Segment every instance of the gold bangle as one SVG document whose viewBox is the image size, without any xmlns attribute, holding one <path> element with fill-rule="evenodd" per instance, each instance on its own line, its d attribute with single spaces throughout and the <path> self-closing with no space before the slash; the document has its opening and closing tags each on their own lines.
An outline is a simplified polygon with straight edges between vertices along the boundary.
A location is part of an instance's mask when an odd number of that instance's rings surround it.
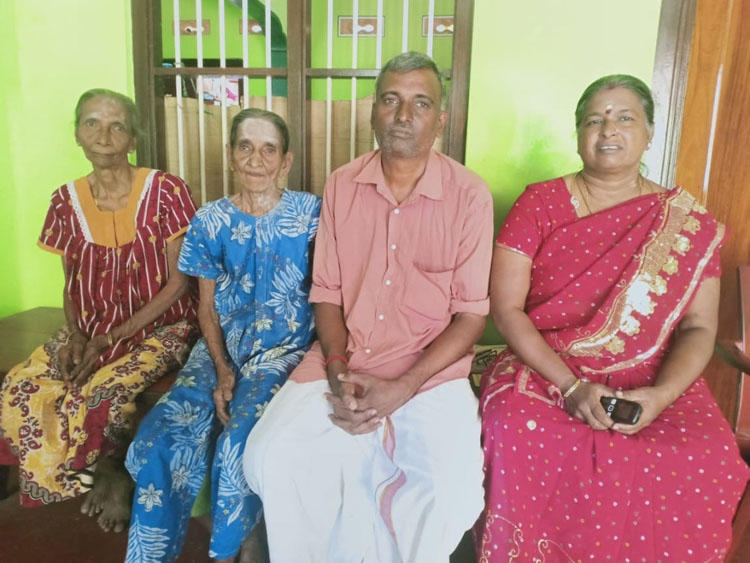
<svg viewBox="0 0 750 563">
<path fill-rule="evenodd" d="M 114 343 L 112 335 L 109 331 L 106 335 L 108 347 L 112 347 Z"/>
<path fill-rule="evenodd" d="M 576 379 L 576 380 L 562 395 L 563 399 L 567 399 L 580 385 L 583 381 L 580 379 Z"/>
</svg>

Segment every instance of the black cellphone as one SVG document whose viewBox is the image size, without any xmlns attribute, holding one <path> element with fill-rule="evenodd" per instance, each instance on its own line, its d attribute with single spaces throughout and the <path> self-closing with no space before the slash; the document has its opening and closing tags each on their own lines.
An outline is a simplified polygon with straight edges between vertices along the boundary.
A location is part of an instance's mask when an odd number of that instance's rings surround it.
<svg viewBox="0 0 750 563">
<path fill-rule="evenodd" d="M 637 423 L 642 413 L 642 408 L 640 404 L 636 402 L 609 396 L 602 396 L 600 401 L 606 412 L 614 422 L 632 425 Z"/>
</svg>

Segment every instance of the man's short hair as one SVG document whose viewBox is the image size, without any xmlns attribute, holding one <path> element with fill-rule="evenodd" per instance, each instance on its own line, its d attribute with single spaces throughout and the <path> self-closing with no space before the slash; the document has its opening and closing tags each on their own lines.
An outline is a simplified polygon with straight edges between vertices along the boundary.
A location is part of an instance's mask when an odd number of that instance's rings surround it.
<svg viewBox="0 0 750 563">
<path fill-rule="evenodd" d="M 438 67 L 432 58 L 423 53 L 414 51 L 407 51 L 392 58 L 382 67 L 376 79 L 375 87 L 376 91 L 376 97 L 380 95 L 382 79 L 387 72 L 402 73 L 425 69 L 433 72 L 439 82 L 441 99 L 440 102 L 441 109 L 445 109 L 447 101 L 447 96 L 444 81 Z"/>
</svg>

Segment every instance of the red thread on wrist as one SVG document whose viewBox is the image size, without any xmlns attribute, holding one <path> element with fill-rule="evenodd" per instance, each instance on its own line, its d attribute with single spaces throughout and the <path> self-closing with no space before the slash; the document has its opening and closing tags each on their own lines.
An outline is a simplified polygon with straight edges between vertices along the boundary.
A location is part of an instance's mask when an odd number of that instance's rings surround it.
<svg viewBox="0 0 750 563">
<path fill-rule="evenodd" d="M 343 362 L 344 364 L 348 365 L 348 360 L 345 356 L 341 355 L 332 355 L 325 360 L 324 365 L 326 367 L 331 363 L 334 361 L 338 360 Z"/>
</svg>

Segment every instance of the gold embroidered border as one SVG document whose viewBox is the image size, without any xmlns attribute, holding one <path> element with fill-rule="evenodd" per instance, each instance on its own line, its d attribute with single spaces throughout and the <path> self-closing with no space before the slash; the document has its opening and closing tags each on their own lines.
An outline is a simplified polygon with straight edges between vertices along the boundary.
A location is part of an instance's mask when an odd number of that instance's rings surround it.
<svg viewBox="0 0 750 563">
<path fill-rule="evenodd" d="M 665 264 L 671 263 L 670 258 L 672 250 L 680 254 L 686 250 L 687 239 L 680 233 L 696 203 L 693 197 L 681 189 L 667 201 L 667 209 L 662 223 L 653 239 L 645 245 L 641 262 L 635 274 L 629 283 L 625 284 L 619 295 L 615 298 L 609 314 L 598 331 L 593 334 L 572 342 L 563 350 L 573 356 L 599 356 L 604 347 L 616 356 L 624 351 L 624 342 L 618 335 L 618 331 L 631 335 L 638 333 L 640 324 L 631 314 L 636 313 L 648 318 L 652 313 L 654 305 L 648 293 L 653 292 L 660 295 L 667 291 L 666 281 L 659 275 Z M 665 323 L 655 344 L 645 352 L 630 360 L 616 364 L 618 369 L 635 365 L 656 352 L 671 330 L 671 324 Z M 681 311 L 691 294 L 689 291 L 680 301 L 678 308 L 670 312 L 669 319 L 673 320 Z M 710 246 L 710 252 L 699 262 L 704 266 L 722 237 L 718 237 Z M 603 373 L 616 370 L 614 365 L 604 370 L 587 370 L 584 366 L 583 371 Z M 694 276 L 694 284 L 699 279 Z"/>
<path fill-rule="evenodd" d="M 485 528 L 482 539 L 482 544 L 479 554 L 478 563 L 488 563 L 493 559 L 492 552 L 486 547 L 497 541 L 488 530 L 497 520 L 501 520 L 513 528 L 509 542 L 512 542 L 513 546 L 506 554 L 508 557 L 508 563 L 513 563 L 521 556 L 521 543 L 525 543 L 524 532 L 522 527 L 508 519 L 495 513 L 489 512 L 486 517 Z M 542 563 L 547 559 L 543 550 L 549 548 L 550 545 L 554 545 L 561 552 L 557 555 L 563 555 L 570 563 L 576 562 L 563 547 L 560 543 L 543 537 L 528 539 L 536 545 L 539 558 L 534 558 L 533 561 Z"/>
<path fill-rule="evenodd" d="M 580 367 L 582 372 L 593 373 L 610 373 L 624 369 L 630 368 L 642 362 L 654 354 L 672 330 L 672 325 L 679 316 L 684 308 L 691 299 L 697 287 L 705 267 L 718 246 L 721 242 L 724 236 L 725 228 L 724 224 L 719 224 L 715 236 L 703 258 L 700 260 L 688 287 L 684 293 L 678 304 L 671 312 L 662 324 L 660 333 L 652 347 L 631 359 L 611 365 L 606 368 L 594 370 L 585 366 Z"/>
<path fill-rule="evenodd" d="M 514 363 L 522 366 L 521 370 L 509 382 L 498 387 L 486 396 L 482 404 L 482 411 L 494 396 L 503 391 L 516 386 L 516 380 L 518 383 L 518 392 L 527 396 L 532 397 L 550 405 L 556 406 L 557 402 L 549 397 L 529 390 L 527 386 L 531 371 L 529 367 L 522 363 L 515 354 L 508 352 L 501 362 L 497 363 L 493 369 L 491 376 L 507 373 L 511 374 L 515 373 Z M 548 383 L 553 387 L 557 389 L 552 383 Z"/>
</svg>

